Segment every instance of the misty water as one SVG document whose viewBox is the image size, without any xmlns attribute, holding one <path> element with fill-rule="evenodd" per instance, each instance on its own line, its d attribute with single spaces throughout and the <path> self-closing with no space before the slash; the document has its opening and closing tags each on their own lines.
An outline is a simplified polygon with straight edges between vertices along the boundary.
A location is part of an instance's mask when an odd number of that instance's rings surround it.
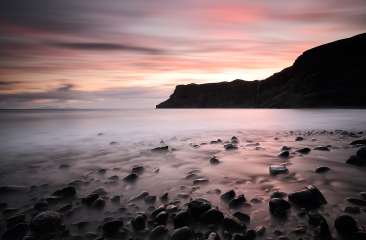
<svg viewBox="0 0 366 240">
<path fill-rule="evenodd" d="M 163 203 L 158 200 L 153 204 L 138 201 L 131 203 L 131 198 L 144 191 L 158 197 L 167 191 L 170 201 L 181 207 L 192 198 L 202 197 L 209 200 L 228 216 L 235 212 L 220 200 L 220 193 L 233 189 L 238 193 L 244 193 L 249 204 L 238 210 L 251 215 L 250 227 L 267 226 L 267 236 L 272 236 L 273 230 L 280 229 L 290 237 L 295 237 L 292 231 L 297 225 L 306 225 L 307 220 L 297 216 L 299 209 L 293 208 L 287 221 L 280 221 L 269 214 L 267 205 L 271 193 L 278 190 L 290 193 L 311 184 L 317 185 L 329 203 L 319 210 L 332 224 L 335 217 L 343 212 L 345 207 L 351 205 L 344 199 L 358 196 L 359 192 L 366 191 L 366 183 L 363 179 L 366 169 L 345 164 L 346 160 L 357 151 L 358 147 L 348 144 L 354 140 L 364 138 L 366 134 L 366 110 L 336 109 L 303 109 L 299 110 L 253 109 L 218 109 L 148 110 L 36 110 L 2 111 L 0 115 L 0 186 L 15 185 L 24 187 L 29 190 L 2 195 L 0 200 L 20 212 L 29 210 L 33 204 L 48 197 L 56 190 L 71 184 L 76 187 L 78 199 L 101 187 L 106 191 L 106 206 L 101 210 L 84 209 L 79 200 L 73 200 L 72 214 L 66 214 L 64 221 L 73 234 L 83 234 L 90 231 L 98 233 L 97 226 L 107 217 L 115 218 L 121 217 L 128 221 L 137 212 L 147 212 Z M 269 164 L 282 164 L 287 166 L 289 173 L 271 177 L 268 170 Z M 133 185 L 122 180 L 137 165 L 145 168 Z M 226 151 L 223 145 L 235 136 L 239 139 L 238 150 Z M 291 147 L 291 155 L 287 160 L 277 157 L 283 145 Z M 207 179 L 206 183 L 194 184 L 192 178 L 186 177 L 194 172 L 197 177 Z M 323 174 L 314 173 L 315 168 L 325 165 L 332 170 Z M 168 145 L 169 152 L 151 152 L 153 148 Z M 60 201 L 49 206 L 54 210 L 59 209 L 66 202 Z M 296 150 L 305 147 L 312 149 L 309 154 L 299 154 Z M 220 159 L 220 164 L 212 165 L 209 161 L 213 155 Z M 115 194 L 121 197 L 120 203 L 116 204 L 109 201 Z M 75 227 L 81 221 L 89 221 L 87 227 L 82 229 Z M 366 224 L 366 219 L 363 214 L 355 216 L 362 224 Z M 318 146 L 328 146 L 330 151 L 313 150 Z M 313 234 L 310 229 L 304 236 L 310 238 Z M 304 141 L 294 141 L 297 136 L 302 136 Z M 220 138 L 224 143 L 211 143 Z"/>
</svg>

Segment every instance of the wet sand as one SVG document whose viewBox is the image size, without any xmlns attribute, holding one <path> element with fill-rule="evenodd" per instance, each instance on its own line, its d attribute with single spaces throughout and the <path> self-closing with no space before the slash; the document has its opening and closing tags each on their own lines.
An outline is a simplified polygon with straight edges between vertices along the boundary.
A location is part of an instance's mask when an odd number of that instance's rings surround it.
<svg viewBox="0 0 366 240">
<path fill-rule="evenodd" d="M 239 211 L 250 216 L 250 221 L 245 223 L 247 229 L 257 229 L 261 226 L 265 227 L 265 232 L 257 235 L 256 239 L 314 239 L 315 229 L 309 223 L 302 208 L 292 203 L 286 218 L 279 218 L 270 213 L 268 205 L 272 193 L 278 191 L 289 193 L 300 190 L 311 184 L 317 187 L 327 200 L 327 204 L 308 211 L 321 213 L 327 221 L 332 235 L 335 239 L 339 238 L 334 226 L 335 217 L 343 214 L 346 207 L 355 205 L 347 201 L 348 197 L 360 198 L 360 192 L 366 191 L 366 168 L 345 163 L 348 158 L 356 153 L 361 145 L 349 145 L 352 141 L 366 137 L 365 132 L 327 131 L 245 131 L 207 132 L 183 137 L 175 136 L 150 142 L 142 141 L 126 145 L 113 140 L 106 134 L 96 132 L 95 136 L 102 144 L 86 149 L 75 146 L 62 147 L 58 146 L 33 152 L 11 155 L 3 159 L 0 177 L 1 235 L 7 230 L 6 219 L 25 213 L 25 222 L 28 224 L 40 211 L 33 208 L 38 202 L 47 203 L 46 210 L 59 211 L 68 234 L 63 233 L 61 239 L 94 239 L 103 235 L 102 224 L 114 219 L 122 219 L 125 226 L 119 230 L 128 239 L 148 239 L 149 232 L 156 224 L 151 221 L 151 213 L 160 206 L 169 206 L 167 227 L 171 235 L 174 228 L 173 220 L 176 212 L 186 208 L 186 204 L 196 198 L 204 198 L 228 217 Z M 219 196 L 230 190 L 234 190 L 237 195 L 244 194 L 247 203 L 233 209 Z M 203 234 L 202 239 L 207 239 L 206 234 L 212 231 L 217 232 L 222 239 L 228 239 L 221 226 L 213 226 L 192 223 L 191 227 L 194 232 Z M 144 231 L 135 231 L 129 222 L 140 213 L 147 215 L 147 225 Z M 97 207 L 84 204 L 81 199 L 96 191 L 105 203 Z M 76 196 L 59 198 L 51 197 L 54 192 L 72 185 L 76 190 Z M 365 210 L 361 205 L 359 213 L 346 213 L 356 218 L 361 229 L 366 223 Z M 270 164 L 284 165 L 289 169 L 287 173 L 275 175 L 269 173 Z M 239 140 L 234 144 L 238 149 L 226 150 L 224 145 L 232 142 L 233 135 Z M 289 146 L 289 157 L 278 157 L 283 146 Z M 135 166 L 137 179 L 130 181 L 123 178 L 131 174 Z M 315 173 L 316 168 L 324 166 L 331 170 L 321 173 Z M 149 198 L 132 199 L 143 192 L 148 192 Z M 312 150 L 306 154 L 301 154 L 296 150 L 307 147 Z M 168 150 L 163 149 L 152 151 L 152 149 L 168 145 Z M 318 146 L 327 146 L 329 149 L 315 150 Z M 168 193 L 168 200 L 160 199 L 164 193 Z M 218 161 L 209 161 L 214 155 Z M 295 141 L 301 136 L 303 140 Z"/>
</svg>

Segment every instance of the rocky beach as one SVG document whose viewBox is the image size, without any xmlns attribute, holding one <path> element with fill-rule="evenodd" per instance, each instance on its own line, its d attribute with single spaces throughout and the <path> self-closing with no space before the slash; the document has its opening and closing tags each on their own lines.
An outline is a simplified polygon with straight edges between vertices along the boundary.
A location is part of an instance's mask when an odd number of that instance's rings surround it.
<svg viewBox="0 0 366 240">
<path fill-rule="evenodd" d="M 9 161 L 2 166 L 0 181 L 1 235 L 3 240 L 34 239 L 166 239 L 178 240 L 201 239 L 207 240 L 228 239 L 232 240 L 251 239 L 365 239 L 366 211 L 366 183 L 364 179 L 366 160 L 366 132 L 361 129 L 357 131 L 333 130 L 309 130 L 287 131 L 249 130 L 201 132 L 183 137 L 174 136 L 164 139 L 137 142 L 126 145 L 112 139 L 104 132 L 95 132 L 94 138 L 105 141 L 105 145 L 85 151 L 76 147 L 49 149 L 45 152 L 41 149 L 33 153 L 13 155 L 17 162 Z"/>
</svg>

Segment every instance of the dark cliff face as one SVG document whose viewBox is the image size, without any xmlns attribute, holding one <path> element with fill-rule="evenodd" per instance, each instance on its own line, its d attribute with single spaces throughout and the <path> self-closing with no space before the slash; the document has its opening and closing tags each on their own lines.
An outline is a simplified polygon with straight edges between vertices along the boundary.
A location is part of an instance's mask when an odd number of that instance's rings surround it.
<svg viewBox="0 0 366 240">
<path fill-rule="evenodd" d="M 270 108 L 320 107 L 366 107 L 366 33 L 353 37 L 329 43 L 306 51 L 300 56 L 296 60 L 293 65 L 261 81 L 249 81 L 237 80 L 230 82 L 199 84 L 178 85 L 169 99 L 156 106 L 158 108 L 247 108 L 251 107 Z"/>
</svg>

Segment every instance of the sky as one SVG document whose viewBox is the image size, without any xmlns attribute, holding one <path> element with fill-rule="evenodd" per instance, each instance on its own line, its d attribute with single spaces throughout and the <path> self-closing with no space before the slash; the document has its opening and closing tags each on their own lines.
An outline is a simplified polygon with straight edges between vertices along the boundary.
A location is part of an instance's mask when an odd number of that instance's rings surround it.
<svg viewBox="0 0 366 240">
<path fill-rule="evenodd" d="M 337 1 L 333 0 L 264 0 L 260 1 L 246 0 L 64 0 L 1 0 L 0 5 L 0 108 L 154 108 L 156 104 L 168 98 L 178 84 L 230 81 L 235 79 L 254 80 L 261 80 L 290 65 L 305 50 L 328 42 L 366 32 L 366 0 Z"/>
</svg>

